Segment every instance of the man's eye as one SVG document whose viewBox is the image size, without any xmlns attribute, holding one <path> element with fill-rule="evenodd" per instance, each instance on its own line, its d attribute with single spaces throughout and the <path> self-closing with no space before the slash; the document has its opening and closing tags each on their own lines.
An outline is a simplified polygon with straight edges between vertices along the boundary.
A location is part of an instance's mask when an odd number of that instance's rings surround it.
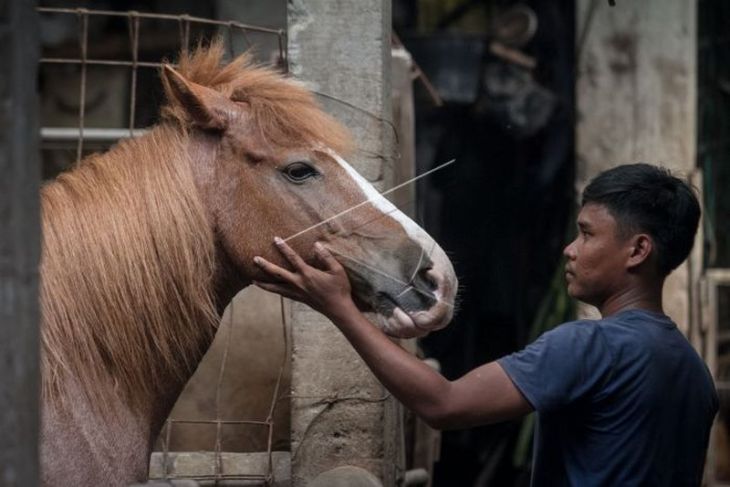
<svg viewBox="0 0 730 487">
<path fill-rule="evenodd" d="M 318 176 L 319 172 L 312 166 L 305 162 L 295 162 L 285 167 L 282 172 L 287 179 L 294 183 L 302 183 L 310 178 Z"/>
</svg>

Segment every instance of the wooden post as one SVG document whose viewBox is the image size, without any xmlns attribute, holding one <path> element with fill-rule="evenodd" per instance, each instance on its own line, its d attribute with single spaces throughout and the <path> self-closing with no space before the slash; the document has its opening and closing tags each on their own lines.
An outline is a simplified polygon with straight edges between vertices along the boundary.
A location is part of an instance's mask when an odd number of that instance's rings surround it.
<svg viewBox="0 0 730 487">
<path fill-rule="evenodd" d="M 387 486 L 393 486 L 403 472 L 400 412 L 398 405 L 381 386 L 337 329 L 320 315 L 299 304 L 292 305 L 292 398 L 291 402 L 292 486 L 304 486 L 320 474 L 345 465 L 363 468 L 373 474 Z M 323 106 L 352 130 L 359 149 L 349 161 L 367 179 L 382 191 L 393 182 L 393 134 L 390 98 L 391 43 L 390 38 L 391 8 L 389 0 L 343 0 L 335 2 L 316 0 L 291 0 L 288 4 L 288 46 L 290 70 L 294 76 L 309 83 L 314 90 L 325 95 L 320 97 Z"/>
<path fill-rule="evenodd" d="M 0 81 L 0 124 L 4 128 L 0 133 L 0 485 L 8 487 L 25 487 L 38 485 L 38 323 L 38 269 L 40 241 L 38 191 L 39 174 L 36 77 L 39 54 L 38 24 L 34 1 L 16 0 L 0 4 L 0 48 L 4 65 Z"/>
</svg>

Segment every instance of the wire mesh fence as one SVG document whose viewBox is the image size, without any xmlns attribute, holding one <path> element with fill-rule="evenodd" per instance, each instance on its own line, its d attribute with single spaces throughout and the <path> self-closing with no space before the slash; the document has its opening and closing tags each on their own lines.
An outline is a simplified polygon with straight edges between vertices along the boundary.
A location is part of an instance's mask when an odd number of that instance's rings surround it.
<svg viewBox="0 0 730 487">
<path fill-rule="evenodd" d="M 73 55 L 64 55 L 43 56 L 40 61 L 42 65 L 54 65 L 73 66 L 79 69 L 77 132 L 53 130 L 49 127 L 44 127 L 47 139 L 55 139 L 76 140 L 76 159 L 80 160 L 84 151 L 87 126 L 86 122 L 87 96 L 89 88 L 88 67 L 124 68 L 129 70 L 130 78 L 128 90 L 127 129 L 130 137 L 142 134 L 136 122 L 136 113 L 138 106 L 138 80 L 140 70 L 158 70 L 166 63 L 162 60 L 141 60 L 140 49 L 143 32 L 141 26 L 144 21 L 162 22 L 176 25 L 178 34 L 179 51 L 186 51 L 191 47 L 191 43 L 199 42 L 202 37 L 216 35 L 224 38 L 231 57 L 236 56 L 235 39 L 241 38 L 246 49 L 253 47 L 249 34 L 253 32 L 274 37 L 278 46 L 278 55 L 274 63 L 283 71 L 287 73 L 286 34 L 284 30 L 255 26 L 232 20 L 228 21 L 202 18 L 184 14 L 176 15 L 131 11 L 125 12 L 102 10 L 38 7 L 38 11 L 42 16 L 63 15 L 76 17 L 78 24 L 78 51 Z M 117 56 L 96 57 L 90 47 L 90 21 L 98 18 L 126 20 L 128 33 L 128 51 L 125 59 Z M 120 135 L 119 131 L 106 132 L 98 128 L 90 133 L 94 139 L 115 140 Z"/>
</svg>

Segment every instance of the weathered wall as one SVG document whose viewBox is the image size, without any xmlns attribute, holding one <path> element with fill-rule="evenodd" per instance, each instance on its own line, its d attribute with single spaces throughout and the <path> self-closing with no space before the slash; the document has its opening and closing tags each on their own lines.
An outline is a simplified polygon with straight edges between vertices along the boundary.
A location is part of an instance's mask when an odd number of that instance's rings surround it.
<svg viewBox="0 0 730 487">
<path fill-rule="evenodd" d="M 4 64 L 0 82 L 0 189 L 0 485 L 29 487 L 38 484 L 37 436 L 38 432 L 38 331 L 39 316 L 37 299 L 40 232 L 38 198 L 39 178 L 36 76 L 39 53 L 38 28 L 34 1 L 26 2 L 15 1 L 0 3 L 0 50 Z"/>
<path fill-rule="evenodd" d="M 292 361 L 292 481 L 295 486 L 305 485 L 322 472 L 347 464 L 362 467 L 382 479 L 385 485 L 394 485 L 398 471 L 402 466 L 398 438 L 398 408 L 337 329 L 320 315 L 303 305 L 293 304 L 291 315 L 293 352 Z M 294 76 L 309 83 L 314 90 L 344 101 L 358 109 L 322 96 L 321 101 L 327 110 L 347 125 L 354 133 L 358 149 L 349 162 L 381 191 L 392 183 L 392 126 L 382 121 L 391 119 L 390 94 L 390 2 L 386 0 L 343 0 L 335 2 L 312 0 L 290 0 L 288 15 L 288 42 L 290 70 Z"/>
<path fill-rule="evenodd" d="M 681 175 L 689 175 L 695 166 L 696 58 L 696 0 L 644 0 L 640 2 L 619 1 L 611 8 L 606 1 L 577 0 L 577 50 L 578 54 L 577 93 L 577 172 L 576 189 L 579 193 L 591 177 L 603 170 L 620 164 L 644 162 L 662 165 Z M 665 310 L 683 330 L 687 330 L 689 320 L 688 267 L 684 265 L 670 276 L 665 287 Z M 583 309 L 584 314 L 593 314 L 596 310 Z"/>
</svg>

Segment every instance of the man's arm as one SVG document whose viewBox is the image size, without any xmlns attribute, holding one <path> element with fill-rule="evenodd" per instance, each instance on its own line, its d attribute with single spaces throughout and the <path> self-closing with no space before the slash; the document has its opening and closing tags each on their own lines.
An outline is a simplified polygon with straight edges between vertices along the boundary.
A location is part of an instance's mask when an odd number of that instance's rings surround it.
<svg viewBox="0 0 730 487">
<path fill-rule="evenodd" d="M 408 408 L 424 419 L 428 424 L 438 429 L 457 428 L 496 422 L 519 417 L 532 411 L 532 407 L 515 386 L 497 362 L 491 362 L 477 368 L 455 381 L 449 381 L 420 360 L 404 350 L 368 321 L 357 308 L 351 298 L 349 281 L 343 268 L 321 244 L 315 245 L 316 253 L 322 266 L 318 269 L 305 263 L 300 256 L 281 240 L 276 240 L 277 246 L 293 267 L 293 273 L 259 257 L 253 261 L 276 282 L 256 282 L 260 287 L 306 303 L 329 318 L 343 333 L 383 385 Z"/>
</svg>

